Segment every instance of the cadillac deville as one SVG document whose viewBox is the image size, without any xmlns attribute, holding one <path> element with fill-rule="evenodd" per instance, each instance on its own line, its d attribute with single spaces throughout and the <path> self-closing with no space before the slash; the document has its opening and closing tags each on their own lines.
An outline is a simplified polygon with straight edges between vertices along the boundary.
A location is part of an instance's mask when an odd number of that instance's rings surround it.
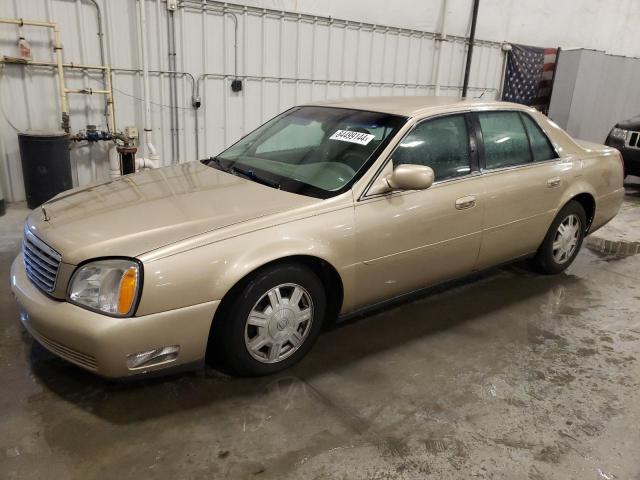
<svg viewBox="0 0 640 480">
<path fill-rule="evenodd" d="M 105 184 L 64 192 L 31 213 L 25 222 L 23 248 L 13 264 L 10 281 L 21 310 L 21 321 L 33 337 L 47 349 L 79 366 L 106 377 L 126 377 L 172 367 L 190 368 L 212 358 L 236 375 L 264 375 L 287 368 L 301 359 L 311 348 L 327 319 L 344 317 L 422 289 L 513 260 L 530 258 L 542 274 L 558 274 L 573 262 L 585 237 L 615 217 L 623 200 L 623 165 L 617 149 L 573 139 L 540 112 L 517 104 L 432 97 L 376 97 L 315 103 L 291 108 L 250 133 L 216 157 L 125 176 Z"/>
</svg>

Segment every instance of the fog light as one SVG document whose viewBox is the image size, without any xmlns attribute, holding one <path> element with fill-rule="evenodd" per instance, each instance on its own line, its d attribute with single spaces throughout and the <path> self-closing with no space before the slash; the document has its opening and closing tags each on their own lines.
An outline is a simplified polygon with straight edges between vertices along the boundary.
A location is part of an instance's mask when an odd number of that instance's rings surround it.
<svg viewBox="0 0 640 480">
<path fill-rule="evenodd" d="M 127 356 L 127 365 L 129 369 L 133 369 L 150 366 L 173 361 L 177 358 L 180 348 L 179 346 L 175 345 L 173 346 L 167 346 L 143 352 L 132 354 Z"/>
</svg>

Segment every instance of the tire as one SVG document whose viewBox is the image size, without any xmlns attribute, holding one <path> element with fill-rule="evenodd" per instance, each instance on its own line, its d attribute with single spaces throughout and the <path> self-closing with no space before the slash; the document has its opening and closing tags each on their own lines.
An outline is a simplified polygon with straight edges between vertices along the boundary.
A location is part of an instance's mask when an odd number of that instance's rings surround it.
<svg viewBox="0 0 640 480">
<path fill-rule="evenodd" d="M 575 201 L 570 201 L 560 210 L 550 227 L 534 259 L 534 263 L 538 270 L 546 274 L 556 274 L 562 272 L 572 264 L 580 249 L 585 236 L 585 231 L 587 223 L 585 211 L 581 204 Z M 559 231 L 564 224 L 564 235 Z"/>
<path fill-rule="evenodd" d="M 214 350 L 212 353 L 226 372 L 240 376 L 255 376 L 268 375 L 289 368 L 303 358 L 316 341 L 325 318 L 326 306 L 326 294 L 322 283 L 318 277 L 306 267 L 294 264 L 280 264 L 266 267 L 254 273 L 232 299 L 229 308 L 224 309 L 222 318 L 216 320 L 209 348 Z M 295 306 L 290 303 L 291 298 L 298 302 Z"/>
</svg>

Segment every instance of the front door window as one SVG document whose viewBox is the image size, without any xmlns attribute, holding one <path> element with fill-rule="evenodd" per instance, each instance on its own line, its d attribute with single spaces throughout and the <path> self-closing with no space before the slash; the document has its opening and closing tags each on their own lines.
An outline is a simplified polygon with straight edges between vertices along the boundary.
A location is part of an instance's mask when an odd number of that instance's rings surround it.
<svg viewBox="0 0 640 480">
<path fill-rule="evenodd" d="M 401 142 L 393 155 L 393 161 L 394 167 L 401 164 L 413 164 L 430 166 L 434 171 L 436 181 L 449 179 L 469 174 L 471 170 L 470 159 L 469 138 L 466 121 L 464 115 L 453 115 L 425 121 L 417 125 Z"/>
</svg>

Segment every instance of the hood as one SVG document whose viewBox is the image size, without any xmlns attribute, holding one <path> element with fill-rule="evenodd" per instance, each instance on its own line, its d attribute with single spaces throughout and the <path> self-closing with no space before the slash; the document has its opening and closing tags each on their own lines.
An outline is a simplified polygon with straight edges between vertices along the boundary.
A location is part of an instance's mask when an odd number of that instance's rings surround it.
<svg viewBox="0 0 640 480">
<path fill-rule="evenodd" d="M 628 130 L 640 131 L 640 115 L 639 115 L 623 121 L 616 124 L 616 127 L 623 129 Z"/>
<path fill-rule="evenodd" d="M 28 228 L 62 255 L 64 263 L 76 264 L 87 259 L 106 256 L 136 256 L 183 239 L 261 217 L 313 204 L 322 200 L 282 191 L 208 167 L 198 161 L 158 169 L 148 170 L 103 184 L 64 192 L 43 205 L 48 220 L 44 221 L 43 209 L 35 209 L 28 219 Z"/>
</svg>

